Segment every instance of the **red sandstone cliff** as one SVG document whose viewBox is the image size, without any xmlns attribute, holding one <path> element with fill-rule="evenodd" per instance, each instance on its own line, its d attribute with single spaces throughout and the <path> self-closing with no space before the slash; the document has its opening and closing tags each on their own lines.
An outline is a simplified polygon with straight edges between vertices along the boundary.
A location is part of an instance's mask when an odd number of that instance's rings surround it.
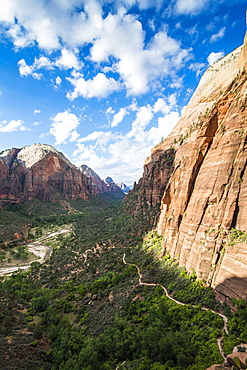
<svg viewBox="0 0 247 370">
<path fill-rule="evenodd" d="M 121 199 L 121 196 L 124 197 L 124 194 L 121 188 L 115 184 L 115 182 L 109 176 L 106 180 L 101 180 L 101 178 L 90 168 L 86 165 L 82 165 L 77 168 L 87 177 L 90 184 L 91 185 L 93 194 L 96 195 L 101 193 L 112 192 L 119 192 L 119 196 Z M 109 181 L 105 181 L 108 179 L 109 179 Z"/>
<path fill-rule="evenodd" d="M 157 149 L 157 155 L 154 157 L 148 158 L 144 165 L 144 170 L 143 177 L 139 181 L 137 185 L 135 182 L 133 190 L 130 191 L 128 196 L 126 199 L 126 206 L 129 202 L 132 197 L 134 201 L 131 207 L 131 211 L 136 215 L 139 213 L 145 213 L 149 209 L 155 206 L 159 206 L 165 189 L 167 185 L 169 179 L 174 169 L 173 164 L 175 156 L 175 152 L 173 148 L 169 148 L 166 150 L 161 150 Z"/>
<path fill-rule="evenodd" d="M 159 201 L 160 194 L 162 193 L 161 212 L 158 224 L 158 231 L 163 237 L 163 248 L 173 257 L 179 261 L 180 266 L 185 266 L 188 271 L 195 270 L 198 277 L 206 281 L 214 287 L 221 297 L 247 298 L 247 246 L 244 232 L 247 232 L 247 220 L 246 216 L 247 194 L 247 74 L 245 70 L 247 54 L 247 41 L 245 37 L 245 44 L 211 66 L 206 72 L 179 122 L 166 140 L 152 150 L 151 157 L 147 159 L 144 168 L 144 175 L 132 193 L 137 192 L 136 211 L 144 198 L 149 205 L 153 205 Z M 169 169 L 165 169 L 166 162 L 161 162 L 161 157 L 168 154 L 172 147 L 174 151 L 174 157 Z M 235 239 L 229 241 L 230 232 L 232 228 L 239 230 L 235 234 Z M 155 165 L 160 162 L 160 169 Z"/>
<path fill-rule="evenodd" d="M 52 147 L 48 145 L 35 144 L 21 149 L 13 149 L 4 151 L 0 155 L 0 199 L 2 203 L 9 202 L 18 202 L 22 200 L 30 200 L 36 198 L 43 200 L 53 200 L 60 195 L 63 197 L 75 200 L 78 199 L 87 199 L 92 192 L 92 189 L 88 181 L 87 177 L 83 174 L 73 165 L 69 161 L 63 154 L 58 152 Z"/>
<path fill-rule="evenodd" d="M 77 168 L 86 176 L 87 176 L 89 182 L 92 187 L 94 195 L 95 194 L 103 193 L 107 191 L 107 186 L 101 179 L 92 169 L 85 165 L 82 165 Z"/>
</svg>

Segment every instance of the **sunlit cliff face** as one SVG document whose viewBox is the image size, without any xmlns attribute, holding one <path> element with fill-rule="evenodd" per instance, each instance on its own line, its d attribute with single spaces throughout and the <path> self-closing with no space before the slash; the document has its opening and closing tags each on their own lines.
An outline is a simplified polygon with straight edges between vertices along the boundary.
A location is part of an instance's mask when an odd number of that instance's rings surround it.
<svg viewBox="0 0 247 370">
<path fill-rule="evenodd" d="M 245 297 L 247 288 L 247 278 L 246 274 L 247 260 L 246 244 L 238 241 L 229 246 L 229 234 L 231 229 L 235 228 L 242 231 L 247 231 L 247 222 L 244 216 L 246 204 L 247 180 L 246 169 L 246 136 L 247 130 L 246 107 L 247 76 L 244 69 L 245 62 L 246 44 L 212 65 L 203 76 L 182 117 L 170 135 L 161 143 L 153 148 L 151 156 L 146 160 L 144 174 L 137 187 L 139 194 L 145 193 L 147 204 L 153 204 L 157 193 L 162 193 L 161 212 L 158 224 L 158 231 L 163 237 L 163 248 L 173 257 L 179 260 L 180 266 L 185 266 L 188 271 L 195 269 L 197 276 L 213 286 L 223 296 Z M 165 173 L 164 163 L 154 175 L 153 168 L 171 148 L 174 152 L 174 157 L 170 167 L 171 171 L 167 172 L 161 183 L 157 180 Z M 161 189 L 161 185 L 165 184 L 165 189 Z"/>
</svg>

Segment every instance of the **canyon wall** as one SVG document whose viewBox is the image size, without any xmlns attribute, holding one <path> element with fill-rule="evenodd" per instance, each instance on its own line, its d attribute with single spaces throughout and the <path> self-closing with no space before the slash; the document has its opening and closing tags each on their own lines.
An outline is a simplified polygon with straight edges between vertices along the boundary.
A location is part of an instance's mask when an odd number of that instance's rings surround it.
<svg viewBox="0 0 247 370">
<path fill-rule="evenodd" d="M 157 150 L 156 154 L 147 159 L 144 165 L 144 171 L 143 176 L 138 183 L 134 183 L 134 188 L 130 190 L 125 202 L 127 208 L 129 208 L 134 215 L 138 215 L 140 213 L 145 214 L 149 210 L 151 210 L 154 206 L 159 207 L 165 189 L 168 181 L 174 169 L 173 164 L 175 156 L 175 152 L 172 147 L 165 150 Z"/>
<path fill-rule="evenodd" d="M 179 265 L 185 267 L 188 272 L 195 270 L 197 276 L 215 288 L 219 298 L 230 297 L 247 299 L 247 219 L 245 215 L 247 203 L 247 78 L 246 63 L 247 47 L 246 38 L 244 45 L 210 66 L 203 76 L 182 117 L 170 135 L 152 150 L 151 156 L 145 162 L 143 179 L 134 187 L 140 204 L 144 194 L 150 206 L 158 202 L 162 194 L 160 215 L 157 230 L 163 237 L 163 250 L 179 261 Z M 162 162 L 159 170 L 152 170 L 157 162 L 161 163 L 161 158 L 172 150 L 174 155 L 167 170 Z M 133 212 L 137 212 L 138 202 Z"/>
</svg>

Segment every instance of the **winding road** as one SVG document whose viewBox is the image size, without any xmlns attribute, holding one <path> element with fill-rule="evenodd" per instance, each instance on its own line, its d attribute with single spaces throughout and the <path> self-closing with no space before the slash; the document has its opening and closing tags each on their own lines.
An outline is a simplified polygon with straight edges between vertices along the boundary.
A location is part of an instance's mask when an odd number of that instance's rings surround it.
<svg viewBox="0 0 247 370">
<path fill-rule="evenodd" d="M 163 285 L 154 283 L 146 283 L 142 281 L 142 276 L 140 268 L 136 264 L 132 263 L 128 263 L 125 259 L 126 255 L 124 253 L 123 258 L 123 263 L 126 265 L 130 265 L 134 266 L 137 270 L 139 277 L 139 285 L 151 286 L 155 287 L 157 286 L 161 287 L 164 291 L 167 297 L 168 298 L 178 304 L 183 306 L 187 305 L 189 305 L 184 303 L 177 300 L 170 296 L 167 290 Z M 204 307 L 200 309 L 207 311 L 209 311 L 223 318 L 224 324 L 224 330 L 227 335 L 229 334 L 228 327 L 228 319 L 225 315 L 211 309 Z M 222 336 L 217 339 L 217 344 L 221 355 L 224 360 L 225 361 L 227 360 L 226 356 L 222 347 L 222 341 L 224 337 Z M 191 305 L 191 306 L 196 308 L 198 306 L 196 305 Z"/>
<path fill-rule="evenodd" d="M 18 269 L 24 270 L 28 269 L 31 265 L 31 263 L 35 262 L 44 263 L 50 256 L 52 252 L 52 248 L 45 244 L 45 241 L 50 238 L 61 234 L 68 233 L 72 231 L 70 227 L 66 227 L 50 233 L 42 237 L 31 243 L 27 244 L 27 247 L 28 251 L 38 257 L 40 258 L 38 259 L 36 258 L 32 260 L 27 264 L 17 264 L 13 266 L 8 265 L 6 266 L 0 267 L 0 276 L 6 276 L 10 275 L 14 272 L 20 270 Z"/>
</svg>

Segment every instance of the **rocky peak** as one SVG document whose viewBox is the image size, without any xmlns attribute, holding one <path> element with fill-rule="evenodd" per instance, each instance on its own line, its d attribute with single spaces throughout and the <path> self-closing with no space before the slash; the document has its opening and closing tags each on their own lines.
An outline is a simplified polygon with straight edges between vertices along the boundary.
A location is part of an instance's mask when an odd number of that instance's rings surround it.
<svg viewBox="0 0 247 370">
<path fill-rule="evenodd" d="M 81 173 L 65 156 L 50 145 L 40 144 L 35 144 L 19 149 L 13 149 L 2 152 L 0 156 L 0 198 L 2 203 L 15 202 L 19 202 L 25 199 L 30 200 L 36 198 L 43 200 L 53 200 L 58 196 L 73 199 L 87 199 L 92 190 L 86 176 Z"/>
<path fill-rule="evenodd" d="M 32 167 L 34 164 L 40 161 L 48 155 L 55 154 L 53 155 L 62 159 L 62 160 L 70 166 L 73 166 L 71 162 L 62 154 L 64 153 L 59 152 L 53 147 L 49 145 L 45 144 L 34 144 L 30 146 L 26 146 L 17 152 L 17 160 L 21 161 L 23 166 L 27 167 L 28 168 Z"/>
<path fill-rule="evenodd" d="M 114 182 L 112 178 L 108 176 L 107 178 L 106 176 L 106 179 L 102 180 L 107 184 L 115 183 Z"/>
<path fill-rule="evenodd" d="M 0 153 L 0 161 L 2 160 L 8 169 L 12 166 L 13 163 L 16 158 L 18 153 L 20 150 L 21 149 L 14 148 L 13 149 L 9 149 L 5 150 L 4 151 Z"/>
<path fill-rule="evenodd" d="M 112 178 L 108 176 L 109 177 L 105 177 L 107 178 L 103 180 L 106 185 L 107 185 L 108 191 L 118 191 L 122 192 L 122 189 L 114 182 Z"/>
<path fill-rule="evenodd" d="M 88 179 L 94 190 L 94 194 L 96 194 L 108 192 L 122 192 L 122 189 L 117 186 L 111 177 L 107 177 L 105 180 L 101 180 L 101 178 L 90 168 L 86 165 L 82 165 L 78 167 L 82 173 L 86 175 Z M 120 197 L 121 199 L 121 195 L 120 193 Z M 123 193 L 122 196 L 124 197 Z"/>
<path fill-rule="evenodd" d="M 121 182 L 116 184 L 126 195 L 133 187 L 127 186 L 125 183 Z"/>
<path fill-rule="evenodd" d="M 95 195 L 109 191 L 107 186 L 104 181 L 102 181 L 100 177 L 89 167 L 86 165 L 81 165 L 78 167 L 81 172 L 87 177 L 89 182 L 92 187 L 93 191 L 94 196 Z"/>
<path fill-rule="evenodd" d="M 96 172 L 94 172 L 91 168 L 86 165 L 81 165 L 78 167 L 81 172 L 85 174 L 88 178 L 91 178 L 93 183 L 97 184 L 98 182 L 102 181 L 99 176 L 98 176 Z"/>
</svg>

